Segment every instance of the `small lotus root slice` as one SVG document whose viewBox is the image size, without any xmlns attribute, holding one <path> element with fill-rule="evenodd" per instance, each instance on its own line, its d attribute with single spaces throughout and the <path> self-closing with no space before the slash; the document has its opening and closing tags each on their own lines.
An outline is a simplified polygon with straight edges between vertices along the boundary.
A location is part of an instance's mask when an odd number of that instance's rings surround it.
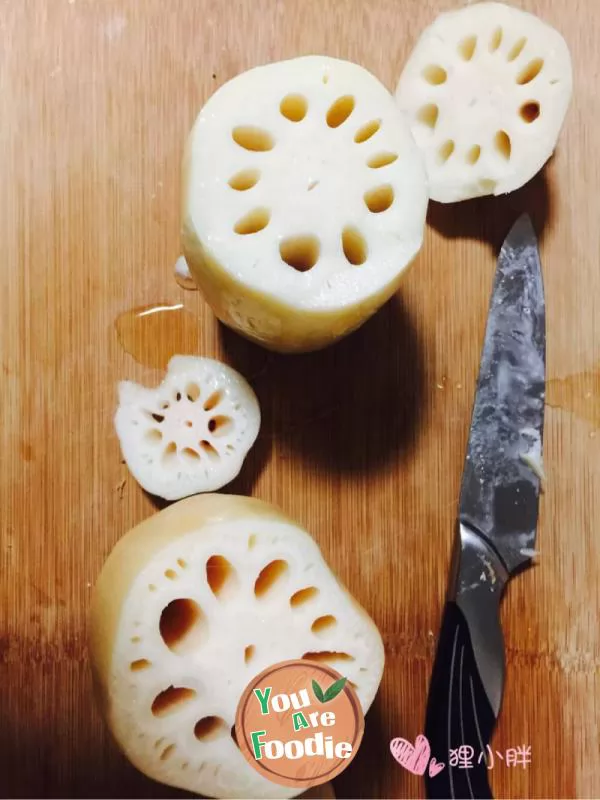
<svg viewBox="0 0 600 800">
<path fill-rule="evenodd" d="M 170 501 L 196 493 L 213 491 L 227 484 L 237 476 L 248 452 L 257 437 L 260 426 L 260 410 L 256 396 L 246 380 L 229 366 L 211 359 L 191 356 L 175 356 L 170 360 L 164 381 L 157 388 L 148 388 L 129 381 L 121 382 L 118 387 L 119 403 L 115 418 L 115 425 L 124 459 L 134 477 L 146 491 Z"/>
<path fill-rule="evenodd" d="M 512 192 L 528 182 L 542 167 L 554 151 L 572 93 L 572 71 L 570 54 L 565 40 L 555 29 L 530 13 L 497 2 L 480 2 L 441 15 L 422 34 L 401 75 L 396 92 L 397 104 L 408 114 L 416 140 L 425 157 L 432 199 L 442 202 L 460 201 L 477 196 Z"/>
</svg>

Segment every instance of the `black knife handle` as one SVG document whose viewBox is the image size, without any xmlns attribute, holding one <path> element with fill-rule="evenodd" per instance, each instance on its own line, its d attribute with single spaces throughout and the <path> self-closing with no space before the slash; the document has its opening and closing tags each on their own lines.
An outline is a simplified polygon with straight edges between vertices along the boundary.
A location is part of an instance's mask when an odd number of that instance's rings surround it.
<svg viewBox="0 0 600 800">
<path fill-rule="evenodd" d="M 482 749 L 487 760 L 486 746 L 490 741 L 496 719 L 480 679 L 475 661 L 468 628 L 464 615 L 454 601 L 446 603 L 429 693 L 425 729 L 425 733 L 430 743 L 432 756 L 447 766 L 434 777 L 425 776 L 427 794 L 428 798 L 493 798 L 488 781 L 486 763 L 478 764 Z M 458 755 L 470 756 L 470 766 L 466 767 L 466 760 L 451 767 L 452 752 Z"/>
<path fill-rule="evenodd" d="M 425 774 L 426 789 L 428 798 L 492 798 L 488 775 L 488 749 L 500 706 L 504 681 L 504 646 L 499 616 L 500 599 L 508 576 L 504 567 L 492 548 L 478 535 L 461 524 L 457 546 L 457 556 L 448 601 L 445 606 L 428 696 L 425 731 L 431 747 L 431 755 L 446 766 L 436 775 Z"/>
</svg>

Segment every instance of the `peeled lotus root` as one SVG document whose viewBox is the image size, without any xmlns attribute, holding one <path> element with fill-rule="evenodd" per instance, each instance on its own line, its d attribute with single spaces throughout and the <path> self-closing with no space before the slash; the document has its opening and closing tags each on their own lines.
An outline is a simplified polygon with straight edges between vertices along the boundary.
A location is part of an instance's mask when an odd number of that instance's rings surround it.
<svg viewBox="0 0 600 800">
<path fill-rule="evenodd" d="M 94 591 L 91 618 L 91 662 L 104 716 L 119 746 L 136 767 L 154 780 L 202 795 L 220 798 L 286 798 L 300 791 L 276 785 L 254 770 L 242 756 L 231 733 L 240 696 L 252 677 L 279 661 L 303 658 L 328 663 L 352 682 L 364 712 L 370 707 L 381 681 L 384 659 L 382 640 L 372 620 L 335 578 L 311 536 L 269 504 L 253 499 L 223 495 L 206 495 L 189 498 L 171 506 L 142 523 L 118 542 L 101 572 Z"/>
<path fill-rule="evenodd" d="M 309 56 L 251 69 L 225 84 L 205 103 L 189 139 L 184 167 L 183 249 L 193 277 L 219 319 L 235 330 L 269 348 L 284 352 L 313 350 L 324 347 L 358 327 L 397 291 L 401 276 L 421 247 L 428 199 L 424 165 L 407 122 L 388 90 L 371 74 L 358 65 L 322 56 Z"/>
<path fill-rule="evenodd" d="M 425 157 L 432 200 L 448 203 L 488 194 L 498 195 L 514 191 L 529 181 L 542 167 L 554 151 L 572 93 L 572 71 L 569 50 L 562 36 L 553 28 L 532 14 L 500 3 L 480 2 L 441 15 L 422 34 L 401 75 L 396 92 L 396 99 L 401 109 L 407 112 L 415 138 Z"/>
</svg>

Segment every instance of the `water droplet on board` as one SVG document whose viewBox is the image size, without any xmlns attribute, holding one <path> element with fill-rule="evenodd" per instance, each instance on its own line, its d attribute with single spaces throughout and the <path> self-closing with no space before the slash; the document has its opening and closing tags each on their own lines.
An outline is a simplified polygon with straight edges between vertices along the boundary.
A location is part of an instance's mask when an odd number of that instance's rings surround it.
<svg viewBox="0 0 600 800">
<path fill-rule="evenodd" d="M 132 309 L 119 315 L 115 322 L 115 329 L 120 343 L 126 352 L 137 361 L 145 366 L 158 369 L 165 369 L 172 356 L 179 354 L 198 354 L 202 333 L 200 320 L 180 304 L 170 304 L 164 303 Z"/>
<path fill-rule="evenodd" d="M 577 373 L 561 378 L 548 380 L 546 390 L 546 406 L 570 412 L 590 423 L 595 427 L 600 426 L 600 371 L 590 371 Z"/>
</svg>

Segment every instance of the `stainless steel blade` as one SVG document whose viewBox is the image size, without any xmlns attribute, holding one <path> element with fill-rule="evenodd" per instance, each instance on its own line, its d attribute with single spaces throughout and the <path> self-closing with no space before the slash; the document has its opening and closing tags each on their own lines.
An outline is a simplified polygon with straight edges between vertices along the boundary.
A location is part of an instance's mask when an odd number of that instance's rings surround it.
<svg viewBox="0 0 600 800">
<path fill-rule="evenodd" d="M 536 465 L 541 463 L 545 392 L 545 307 L 542 277 L 537 240 L 529 216 L 523 215 L 514 225 L 503 244 L 498 260 L 480 368 L 460 497 L 460 520 L 485 537 L 497 551 L 510 573 L 529 560 L 535 545 L 540 479 Z"/>
</svg>

